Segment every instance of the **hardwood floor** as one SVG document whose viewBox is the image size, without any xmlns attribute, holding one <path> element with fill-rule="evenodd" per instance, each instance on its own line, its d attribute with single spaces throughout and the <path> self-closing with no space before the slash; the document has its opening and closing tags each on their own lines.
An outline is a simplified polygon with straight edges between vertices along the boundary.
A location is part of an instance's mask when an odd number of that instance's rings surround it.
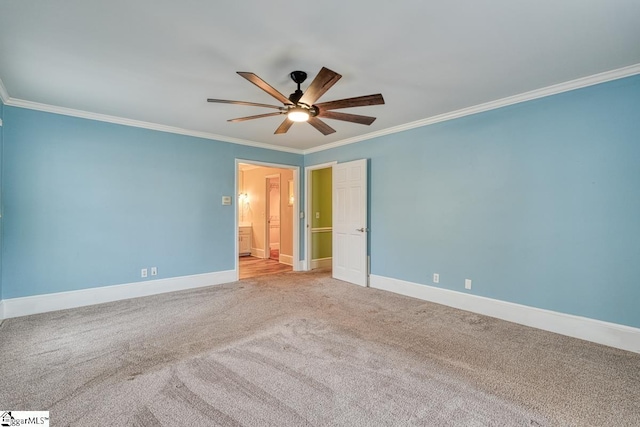
<svg viewBox="0 0 640 427">
<path fill-rule="evenodd" d="M 239 278 L 242 279 L 264 275 L 292 271 L 292 266 L 282 264 L 275 260 L 258 258 L 251 256 L 239 257 Z"/>
</svg>

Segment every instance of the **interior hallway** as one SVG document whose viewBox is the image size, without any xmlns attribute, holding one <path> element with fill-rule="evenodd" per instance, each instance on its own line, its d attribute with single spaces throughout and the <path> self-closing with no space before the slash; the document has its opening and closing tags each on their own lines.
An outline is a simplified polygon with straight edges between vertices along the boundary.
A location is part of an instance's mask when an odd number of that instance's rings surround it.
<svg viewBox="0 0 640 427">
<path fill-rule="evenodd" d="M 266 259 L 249 256 L 239 257 L 239 278 L 243 279 L 276 273 L 289 272 L 293 271 L 292 266 L 280 263 L 277 259 Z"/>
</svg>

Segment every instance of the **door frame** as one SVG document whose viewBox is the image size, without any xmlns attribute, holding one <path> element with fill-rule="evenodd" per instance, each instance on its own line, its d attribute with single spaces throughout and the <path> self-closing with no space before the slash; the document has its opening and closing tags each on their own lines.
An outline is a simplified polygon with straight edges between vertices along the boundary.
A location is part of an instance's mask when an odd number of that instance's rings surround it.
<svg viewBox="0 0 640 427">
<path fill-rule="evenodd" d="M 271 209 L 271 198 L 270 180 L 276 178 L 278 179 L 279 193 L 279 212 L 281 212 L 282 198 L 281 177 L 280 173 L 265 175 L 265 182 L 264 186 L 265 190 L 265 234 L 264 238 L 265 246 L 265 253 L 264 259 L 270 259 L 271 249 L 270 217 Z M 280 226 L 279 227 L 279 246 L 281 240 L 282 234 Z"/>
<path fill-rule="evenodd" d="M 235 271 L 236 281 L 239 280 L 238 240 L 239 236 L 238 220 L 239 214 L 239 204 L 237 203 L 239 191 L 238 185 L 239 169 L 239 163 L 250 164 L 258 166 L 293 170 L 294 201 L 293 206 L 293 271 L 300 271 L 300 242 L 299 235 L 300 221 L 298 213 L 300 204 L 299 201 L 299 192 L 300 166 L 272 163 L 245 159 L 235 158 L 234 179 L 234 197 L 231 199 L 236 201 L 236 207 L 234 210 L 234 233 L 235 238 L 233 248 L 233 257 L 235 261 L 234 267 Z"/>
<path fill-rule="evenodd" d="M 313 213 L 311 212 L 312 206 L 311 200 L 312 194 L 312 171 L 314 170 L 330 168 L 339 162 L 335 161 L 329 162 L 316 165 L 308 166 L 304 168 L 305 174 L 305 198 L 304 196 L 305 204 L 305 259 L 303 263 L 303 271 L 307 271 L 311 270 L 312 252 L 312 237 L 311 224 Z"/>
</svg>

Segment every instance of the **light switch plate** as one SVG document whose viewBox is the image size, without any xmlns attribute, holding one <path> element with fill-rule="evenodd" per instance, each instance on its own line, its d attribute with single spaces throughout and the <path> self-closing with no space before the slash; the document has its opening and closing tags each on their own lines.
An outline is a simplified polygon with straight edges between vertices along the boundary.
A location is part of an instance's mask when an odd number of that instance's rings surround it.
<svg viewBox="0 0 640 427">
<path fill-rule="evenodd" d="M 222 196 L 222 205 L 231 205 L 231 196 Z"/>
</svg>

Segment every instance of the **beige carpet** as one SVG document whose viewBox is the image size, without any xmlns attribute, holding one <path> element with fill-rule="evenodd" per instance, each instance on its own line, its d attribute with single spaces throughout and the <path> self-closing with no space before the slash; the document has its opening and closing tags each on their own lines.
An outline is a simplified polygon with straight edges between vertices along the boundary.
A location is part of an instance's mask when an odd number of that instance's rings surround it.
<svg viewBox="0 0 640 427">
<path fill-rule="evenodd" d="M 0 327 L 0 410 L 50 410 L 52 425 L 223 426 L 293 426 L 316 425 L 380 426 L 413 425 L 440 426 L 640 426 L 640 355 L 585 342 L 377 290 L 367 289 L 333 280 L 325 273 L 287 273 L 260 277 L 226 285 L 7 320 Z"/>
</svg>

